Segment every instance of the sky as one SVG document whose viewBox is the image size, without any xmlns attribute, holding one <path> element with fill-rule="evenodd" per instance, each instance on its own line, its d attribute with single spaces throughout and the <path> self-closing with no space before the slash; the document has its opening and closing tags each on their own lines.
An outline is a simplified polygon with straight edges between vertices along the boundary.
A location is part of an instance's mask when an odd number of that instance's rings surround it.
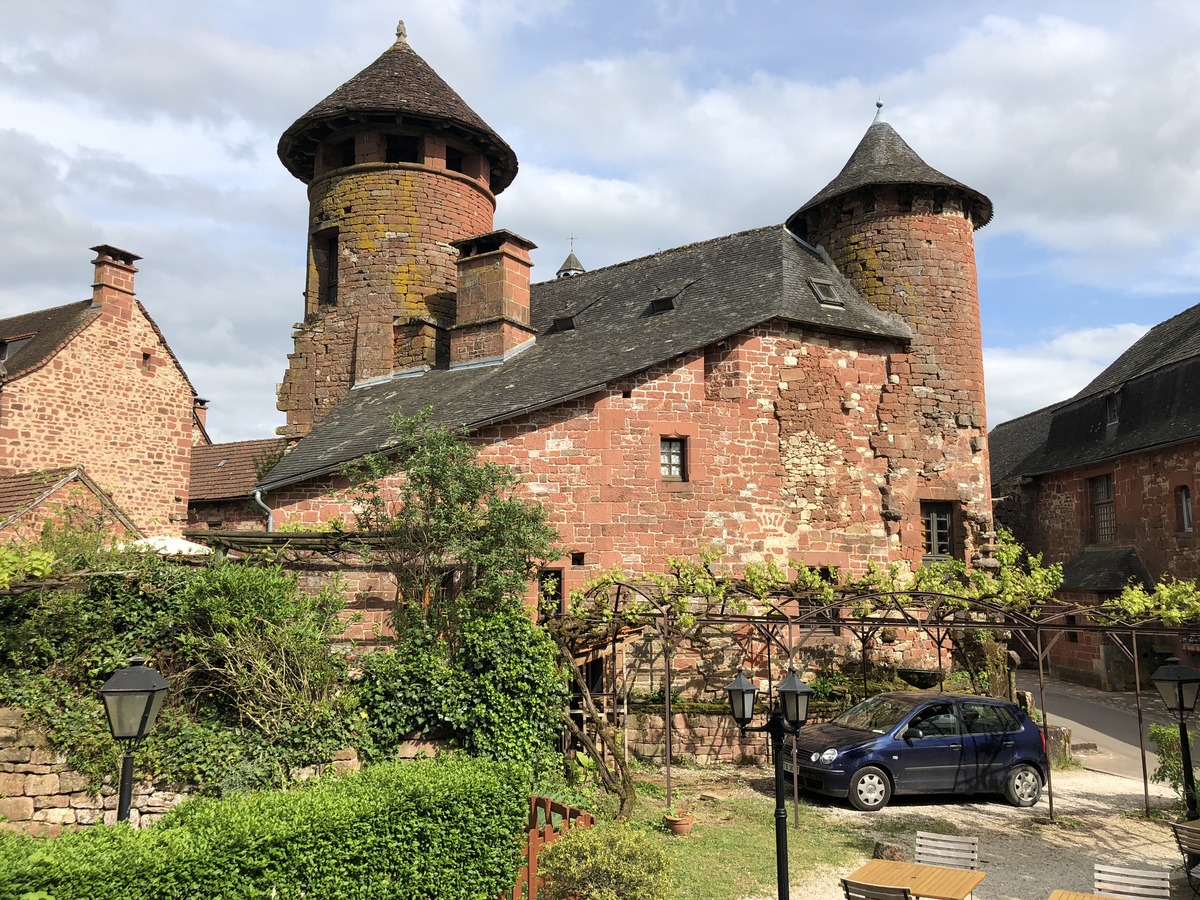
<svg viewBox="0 0 1200 900">
<path fill-rule="evenodd" d="M 812 3 L 801 0 L 408 0 L 210 0 L 203 5 L 172 0 L 43 0 L 7 6 L 0 47 L 0 317 L 90 298 L 92 246 L 107 243 L 140 255 L 136 291 L 209 406 L 208 431 L 216 441 L 269 437 L 284 420 L 274 404 L 302 307 L 307 210 L 305 187 L 282 168 L 274 148 L 289 124 L 388 49 L 403 18 L 411 45 L 517 153 L 521 171 L 499 198 L 495 223 L 534 241 L 535 280 L 550 280 L 572 247 L 586 269 L 784 220 L 838 174 L 883 101 L 886 119 L 928 164 L 990 197 L 996 218 L 976 235 L 989 424 L 993 425 L 1074 394 L 1150 327 L 1200 301 L 1200 3 L 1043 0 Z"/>
</svg>

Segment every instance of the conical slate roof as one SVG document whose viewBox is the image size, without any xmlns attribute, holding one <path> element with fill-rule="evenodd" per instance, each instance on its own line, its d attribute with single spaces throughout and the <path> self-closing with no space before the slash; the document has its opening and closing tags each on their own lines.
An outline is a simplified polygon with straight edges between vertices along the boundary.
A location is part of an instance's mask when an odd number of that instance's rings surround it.
<svg viewBox="0 0 1200 900">
<path fill-rule="evenodd" d="M 809 210 L 837 197 L 868 186 L 892 184 L 901 184 L 953 188 L 962 190 L 979 203 L 979 215 L 975 227 L 981 227 L 991 220 L 993 213 L 992 203 L 986 196 L 928 166 L 879 113 L 871 125 L 839 175 L 788 219 L 789 228 Z"/>
<path fill-rule="evenodd" d="M 402 123 L 443 129 L 457 133 L 479 149 L 492 162 L 491 189 L 497 195 L 513 181 L 518 167 L 515 153 L 407 43 L 405 29 L 402 21 L 397 27 L 397 41 L 376 60 L 303 115 L 285 131 L 279 142 L 277 155 L 294 176 L 307 183 L 312 179 L 313 163 L 319 142 L 333 131 L 348 125 L 376 120 L 382 124 Z"/>
<path fill-rule="evenodd" d="M 586 271 L 572 250 L 566 259 L 556 273 L 559 278 L 568 275 L 584 274 Z"/>
</svg>

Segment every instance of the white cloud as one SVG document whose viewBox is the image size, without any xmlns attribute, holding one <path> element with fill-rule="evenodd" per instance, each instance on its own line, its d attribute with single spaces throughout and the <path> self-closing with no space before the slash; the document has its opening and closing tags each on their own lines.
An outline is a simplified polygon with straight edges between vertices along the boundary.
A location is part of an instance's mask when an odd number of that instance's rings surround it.
<svg viewBox="0 0 1200 900">
<path fill-rule="evenodd" d="M 1073 396 L 1149 330 L 1149 326 L 1128 323 L 1108 327 L 1082 329 L 1061 334 L 1048 341 L 1010 348 L 984 347 L 985 386 L 989 427 Z"/>
</svg>

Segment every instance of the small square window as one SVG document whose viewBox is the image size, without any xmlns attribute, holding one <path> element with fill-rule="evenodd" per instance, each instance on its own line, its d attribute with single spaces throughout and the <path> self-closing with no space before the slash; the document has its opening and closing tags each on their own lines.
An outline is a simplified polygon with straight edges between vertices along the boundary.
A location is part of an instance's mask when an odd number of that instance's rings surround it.
<svg viewBox="0 0 1200 900">
<path fill-rule="evenodd" d="M 664 480 L 677 481 L 686 481 L 686 440 L 682 438 L 667 438 L 663 437 L 660 444 L 660 467 L 661 475 Z"/>
<path fill-rule="evenodd" d="M 581 566 L 585 565 L 585 552 L 573 552 L 571 555 L 571 562 L 572 566 Z"/>
</svg>

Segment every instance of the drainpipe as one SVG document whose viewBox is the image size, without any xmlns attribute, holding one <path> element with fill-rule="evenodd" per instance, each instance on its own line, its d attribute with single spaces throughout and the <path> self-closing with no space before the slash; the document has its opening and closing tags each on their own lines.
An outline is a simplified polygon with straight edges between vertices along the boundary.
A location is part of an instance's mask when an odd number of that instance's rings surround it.
<svg viewBox="0 0 1200 900">
<path fill-rule="evenodd" d="M 267 532 L 270 533 L 274 531 L 273 516 L 273 510 L 264 503 L 261 498 L 261 491 L 256 489 L 253 493 L 253 501 L 267 513 Z"/>
</svg>

